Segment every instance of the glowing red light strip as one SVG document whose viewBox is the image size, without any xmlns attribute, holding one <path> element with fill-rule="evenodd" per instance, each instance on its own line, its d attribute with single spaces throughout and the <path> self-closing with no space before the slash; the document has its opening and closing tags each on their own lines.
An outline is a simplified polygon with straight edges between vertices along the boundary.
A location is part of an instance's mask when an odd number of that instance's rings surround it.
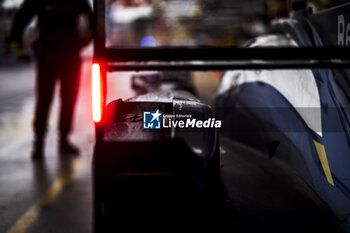
<svg viewBox="0 0 350 233">
<path fill-rule="evenodd" d="M 101 121 L 102 115 L 102 108 L 101 104 L 102 97 L 101 99 L 102 94 L 101 83 L 101 75 L 100 66 L 98 63 L 94 63 L 92 66 L 92 111 L 93 121 L 97 123 Z"/>
</svg>

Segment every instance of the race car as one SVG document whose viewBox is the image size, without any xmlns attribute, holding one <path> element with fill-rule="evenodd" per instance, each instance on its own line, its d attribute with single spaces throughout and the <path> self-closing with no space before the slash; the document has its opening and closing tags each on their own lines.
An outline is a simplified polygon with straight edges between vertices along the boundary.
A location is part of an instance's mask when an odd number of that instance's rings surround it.
<svg viewBox="0 0 350 233">
<path fill-rule="evenodd" d="M 213 112 L 210 107 L 200 102 L 196 96 L 181 81 L 183 76 L 187 77 L 186 72 L 161 72 L 142 72 L 134 74 L 132 87 L 138 93 L 142 90 L 142 94 L 126 100 L 119 99 L 111 102 L 104 109 L 102 118 L 97 117 L 97 135 L 93 158 L 94 221 L 94 232 L 114 232 L 116 224 L 119 229 L 160 229 L 167 225 L 173 225 L 184 226 L 198 224 L 198 220 L 212 219 L 210 212 L 222 213 L 223 201 L 219 179 L 220 166 L 219 161 L 219 136 L 215 128 L 191 128 L 171 127 L 170 123 L 189 117 L 197 121 L 214 118 Z M 96 76 L 99 76 L 99 68 L 98 66 Z M 177 76 L 181 82 L 175 81 Z M 141 82 L 144 87 L 140 88 Z"/>
<path fill-rule="evenodd" d="M 314 69 L 266 70 L 236 70 L 226 71 L 223 76 L 217 94 L 215 109 L 218 117 L 223 121 L 222 136 L 231 140 L 236 140 L 265 152 L 269 159 L 294 172 L 306 182 L 328 206 L 336 217 L 339 224 L 345 231 L 350 231 L 350 172 L 349 168 L 350 160 L 350 73 L 348 69 Z M 247 43 L 247 47 L 251 48 L 264 47 L 310 47 L 349 46 L 348 39 L 350 3 L 315 13 L 305 4 L 294 12 L 290 18 L 280 19 L 272 22 L 272 34 L 260 36 Z"/>
</svg>

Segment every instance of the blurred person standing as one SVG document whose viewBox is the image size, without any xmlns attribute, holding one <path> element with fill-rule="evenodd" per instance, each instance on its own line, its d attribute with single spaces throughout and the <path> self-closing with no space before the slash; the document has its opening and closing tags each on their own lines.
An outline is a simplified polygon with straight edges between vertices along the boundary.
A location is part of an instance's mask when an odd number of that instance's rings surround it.
<svg viewBox="0 0 350 233">
<path fill-rule="evenodd" d="M 59 81 L 60 85 L 60 91 L 61 103 L 59 124 L 58 128 L 59 132 L 59 153 L 62 155 L 79 155 L 79 149 L 71 144 L 68 137 L 71 130 L 74 108 L 76 100 L 78 88 L 80 72 L 80 59 L 79 55 L 81 48 L 87 45 L 92 40 L 92 10 L 87 0 L 25 0 L 22 4 L 14 19 L 10 36 L 11 46 L 20 57 L 24 54 L 22 34 L 25 28 L 36 15 L 39 33 L 39 38 L 33 45 L 34 52 L 36 60 L 36 101 L 35 114 L 33 123 L 34 133 L 34 138 L 32 156 L 34 158 L 42 158 L 43 156 L 45 138 L 47 130 L 49 112 L 53 97 L 55 88 L 55 84 Z M 85 28 L 81 25 L 85 22 Z"/>
</svg>

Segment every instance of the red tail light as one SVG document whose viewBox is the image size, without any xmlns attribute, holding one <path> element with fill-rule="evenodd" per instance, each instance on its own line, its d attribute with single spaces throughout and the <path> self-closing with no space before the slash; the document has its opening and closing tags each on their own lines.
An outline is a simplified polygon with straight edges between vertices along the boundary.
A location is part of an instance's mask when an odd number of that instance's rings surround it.
<svg viewBox="0 0 350 233">
<path fill-rule="evenodd" d="M 100 66 L 97 62 L 92 65 L 92 111 L 93 121 L 97 123 L 101 121 L 102 113 L 102 94 L 101 75 L 101 71 Z"/>
</svg>

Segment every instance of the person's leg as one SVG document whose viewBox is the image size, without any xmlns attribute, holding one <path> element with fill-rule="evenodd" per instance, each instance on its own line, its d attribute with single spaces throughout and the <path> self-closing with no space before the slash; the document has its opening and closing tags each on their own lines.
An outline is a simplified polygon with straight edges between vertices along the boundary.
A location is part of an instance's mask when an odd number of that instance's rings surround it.
<svg viewBox="0 0 350 233">
<path fill-rule="evenodd" d="M 36 95 L 36 103 L 34 119 L 33 123 L 34 137 L 34 146 L 32 154 L 32 157 L 36 158 L 40 158 L 43 156 L 44 142 L 45 134 L 46 136 L 48 118 L 49 114 L 50 107 L 52 100 L 54 91 L 56 76 L 54 69 L 51 65 L 46 62 L 42 60 L 37 60 Z"/>
<path fill-rule="evenodd" d="M 61 154 L 78 154 L 79 152 L 76 147 L 69 143 L 68 137 L 72 127 L 72 124 L 74 109 L 77 97 L 80 75 L 80 59 L 77 57 L 73 57 L 68 59 L 69 62 L 67 62 L 65 67 L 63 67 L 60 78 L 61 90 L 61 107 L 59 127 L 60 138 L 59 147 Z"/>
</svg>

